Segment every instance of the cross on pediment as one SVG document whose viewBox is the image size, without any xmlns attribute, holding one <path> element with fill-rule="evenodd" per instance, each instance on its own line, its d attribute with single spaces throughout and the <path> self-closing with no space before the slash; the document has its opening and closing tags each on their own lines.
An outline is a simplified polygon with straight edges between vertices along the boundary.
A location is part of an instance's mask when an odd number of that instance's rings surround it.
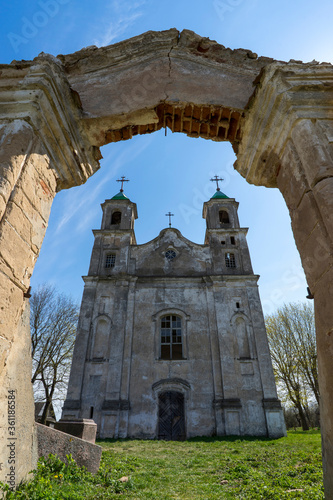
<svg viewBox="0 0 333 500">
<path fill-rule="evenodd" d="M 167 214 L 164 214 L 169 217 L 169 228 L 171 228 L 171 217 L 175 215 L 173 214 L 169 211 Z"/>
<path fill-rule="evenodd" d="M 217 191 L 220 191 L 219 184 L 218 184 L 220 180 L 221 182 L 225 179 L 221 178 L 219 178 L 216 174 L 214 177 L 210 179 L 210 181 L 215 182 L 216 182 L 217 186 Z"/>
<path fill-rule="evenodd" d="M 129 180 L 124 177 L 126 176 L 122 176 L 121 179 L 116 180 L 116 182 L 121 182 L 121 187 L 120 192 L 123 192 L 123 186 L 124 182 L 129 182 Z"/>
</svg>

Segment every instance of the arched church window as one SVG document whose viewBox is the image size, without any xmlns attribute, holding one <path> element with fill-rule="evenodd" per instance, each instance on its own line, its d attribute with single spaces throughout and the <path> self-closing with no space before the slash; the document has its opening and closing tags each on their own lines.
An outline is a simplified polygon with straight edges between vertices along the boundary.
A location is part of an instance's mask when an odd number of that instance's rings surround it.
<svg viewBox="0 0 333 500">
<path fill-rule="evenodd" d="M 235 255 L 232 253 L 227 252 L 225 255 L 225 264 L 227 268 L 235 268 L 236 266 Z"/>
<path fill-rule="evenodd" d="M 236 330 L 236 335 L 238 346 L 239 358 L 250 358 L 250 353 L 248 337 L 246 328 L 246 324 L 243 318 L 238 317 L 236 320 L 235 324 Z"/>
<path fill-rule="evenodd" d="M 227 224 L 230 222 L 228 212 L 225 210 L 220 210 L 219 213 L 219 217 L 220 223 Z"/>
<path fill-rule="evenodd" d="M 182 344 L 182 328 L 181 317 L 174 315 L 167 315 L 162 317 L 160 321 L 161 326 L 160 330 L 161 334 L 161 359 L 174 359 L 176 360 L 183 359 Z"/>
<path fill-rule="evenodd" d="M 122 215 L 120 211 L 114 211 L 111 218 L 111 225 L 117 225 L 121 223 L 121 219 Z"/>
<path fill-rule="evenodd" d="M 113 268 L 115 265 L 116 255 L 111 253 L 106 255 L 105 266 L 105 268 Z"/>
</svg>

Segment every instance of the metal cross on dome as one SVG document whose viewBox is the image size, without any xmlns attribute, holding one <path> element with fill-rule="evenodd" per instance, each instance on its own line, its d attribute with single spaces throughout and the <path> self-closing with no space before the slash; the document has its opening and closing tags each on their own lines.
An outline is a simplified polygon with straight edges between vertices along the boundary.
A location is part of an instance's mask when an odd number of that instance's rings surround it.
<svg viewBox="0 0 333 500">
<path fill-rule="evenodd" d="M 169 217 L 169 228 L 171 228 L 171 217 L 175 215 L 173 214 L 169 211 L 170 212 L 164 215 Z"/>
<path fill-rule="evenodd" d="M 210 181 L 215 182 L 216 182 L 217 186 L 217 191 L 221 191 L 220 190 L 218 183 L 220 180 L 221 182 L 225 179 L 221 178 L 220 178 L 216 175 L 215 174 L 214 178 L 210 179 Z"/>
<path fill-rule="evenodd" d="M 121 185 L 120 193 L 121 192 L 123 192 L 123 186 L 124 182 L 129 182 L 129 180 L 124 177 L 126 176 L 122 176 L 121 179 L 115 181 L 123 183 Z"/>
</svg>

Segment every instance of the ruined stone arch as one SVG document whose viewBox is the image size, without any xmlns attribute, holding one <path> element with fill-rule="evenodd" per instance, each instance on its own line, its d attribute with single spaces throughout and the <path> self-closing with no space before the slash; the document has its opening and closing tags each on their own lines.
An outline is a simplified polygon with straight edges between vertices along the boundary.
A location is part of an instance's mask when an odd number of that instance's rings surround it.
<svg viewBox="0 0 333 500">
<path fill-rule="evenodd" d="M 293 231 L 312 296 L 315 300 L 321 404 L 321 415 L 326 497 L 333 497 L 333 391 L 331 384 L 333 373 L 333 313 L 331 307 L 333 296 L 333 220 L 332 215 L 333 165 L 333 67 L 326 63 L 277 62 L 244 49 L 231 50 L 187 30 L 182 32 L 173 29 L 163 32 L 150 32 L 109 47 L 84 49 L 76 53 L 54 57 L 42 54 L 32 61 L 23 61 L 1 66 L 0 162 L 1 168 L 0 208 L 1 266 L 0 282 L 1 318 L 0 349 L 0 397 L 3 402 L 13 383 L 19 402 L 17 420 L 22 445 L 17 457 L 20 469 L 18 481 L 34 467 L 31 440 L 33 429 L 32 393 L 28 382 L 30 378 L 28 325 L 22 315 L 27 306 L 29 281 L 44 237 L 53 197 L 62 189 L 81 184 L 99 168 L 100 146 L 169 127 L 172 131 L 216 141 L 230 141 L 237 156 L 235 167 L 251 184 L 280 188 L 290 212 Z M 5 466 L 0 474 L 3 481 L 8 471 Z M 18 359 L 25 369 L 17 370 Z M 5 422 L 1 420 L 0 427 L 6 429 Z M 5 456 L 4 443 L 0 450 Z"/>
</svg>

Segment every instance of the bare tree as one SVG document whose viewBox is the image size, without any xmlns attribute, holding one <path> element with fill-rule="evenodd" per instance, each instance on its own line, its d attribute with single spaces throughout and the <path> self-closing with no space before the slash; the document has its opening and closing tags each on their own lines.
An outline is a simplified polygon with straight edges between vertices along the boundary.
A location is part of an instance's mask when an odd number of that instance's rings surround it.
<svg viewBox="0 0 333 500">
<path fill-rule="evenodd" d="M 314 311 L 312 305 L 304 303 L 300 304 L 290 303 L 289 305 L 282 308 L 282 315 L 286 330 L 292 337 L 295 348 L 298 354 L 298 360 L 302 368 L 302 372 L 307 384 L 316 400 L 319 406 L 319 390 L 318 375 L 317 356 L 316 339 L 314 315 Z"/>
<path fill-rule="evenodd" d="M 309 402 L 314 399 L 319 405 L 319 391 L 318 380 L 317 357 L 313 308 L 310 304 L 302 303 L 286 304 L 274 314 L 266 317 L 266 327 L 271 353 L 274 370 L 278 386 L 286 393 L 289 400 L 297 410 L 303 430 L 308 430 L 309 426 L 307 417 Z"/>
<path fill-rule="evenodd" d="M 67 387 L 71 362 L 75 339 L 78 316 L 78 306 L 70 297 L 58 293 L 52 286 L 44 284 L 33 293 L 30 302 L 30 324 L 32 347 L 32 361 L 33 365 L 32 380 L 34 388 L 35 400 L 45 401 L 41 422 L 45 424 L 52 402 L 63 398 Z"/>
</svg>

